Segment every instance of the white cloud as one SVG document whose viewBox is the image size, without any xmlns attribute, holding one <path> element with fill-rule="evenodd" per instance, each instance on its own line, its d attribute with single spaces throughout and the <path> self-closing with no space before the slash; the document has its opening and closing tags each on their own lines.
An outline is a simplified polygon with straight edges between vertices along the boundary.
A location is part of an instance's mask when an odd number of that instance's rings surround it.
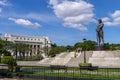
<svg viewBox="0 0 120 80">
<path fill-rule="evenodd" d="M 63 25 L 64 23 L 64 27 L 65 26 L 78 29 L 81 30 L 87 30 L 87 27 L 86 29 L 85 24 L 87 24 L 91 22 L 95 21 L 94 18 L 93 10 L 94 6 L 93 5 L 82 0 L 71 1 L 67 0 L 61 0 L 63 1 L 59 0 L 50 0 L 49 2 L 50 6 L 51 4 L 53 9 L 54 9 L 54 12 L 56 16 L 64 21 Z"/>
<path fill-rule="evenodd" d="M 6 6 L 10 5 L 10 2 L 9 4 L 7 0 L 0 0 L 0 5 L 5 6 Z"/>
<path fill-rule="evenodd" d="M 49 4 L 53 5 L 57 5 L 58 4 L 58 0 L 50 0 Z"/>
<path fill-rule="evenodd" d="M 120 17 L 120 10 L 116 10 L 112 15 L 111 13 L 112 18 L 115 18 Z"/>
<path fill-rule="evenodd" d="M 110 16 L 109 17 L 105 17 L 103 18 L 104 22 L 105 25 L 108 26 L 120 26 L 120 10 L 116 10 L 114 13 L 110 14 Z M 106 20 L 105 21 L 105 19 L 106 19 Z"/>
<path fill-rule="evenodd" d="M 2 8 L 0 8 L 0 14 L 2 12 Z"/>
<path fill-rule="evenodd" d="M 44 14 L 36 13 L 30 13 L 28 14 L 24 15 L 26 14 L 22 15 L 27 18 L 36 20 L 44 22 L 54 22 L 58 20 L 56 17 L 56 16 L 48 14 Z"/>
<path fill-rule="evenodd" d="M 111 20 L 107 17 L 105 17 L 101 19 L 103 20 L 101 21 L 105 22 Z"/>
<path fill-rule="evenodd" d="M 7 6 L 11 5 L 10 2 L 9 4 L 7 0 L 0 0 L 0 14 L 2 12 L 3 6 Z M 1 14 L 0 17 L 2 17 Z"/>
<path fill-rule="evenodd" d="M 36 22 L 34 23 L 33 23 L 30 21 L 25 19 L 21 19 L 11 18 L 7 18 L 12 21 L 13 21 L 17 24 L 30 27 L 39 27 L 40 25 L 40 24 Z"/>
</svg>

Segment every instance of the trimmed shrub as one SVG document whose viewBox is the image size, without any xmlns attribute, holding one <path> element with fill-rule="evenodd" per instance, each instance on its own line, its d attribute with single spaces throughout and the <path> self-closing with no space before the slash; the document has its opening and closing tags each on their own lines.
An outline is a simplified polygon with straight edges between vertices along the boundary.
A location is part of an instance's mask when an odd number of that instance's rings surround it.
<svg viewBox="0 0 120 80">
<path fill-rule="evenodd" d="M 85 66 L 90 67 L 93 65 L 90 63 L 81 63 L 80 62 L 79 67 L 81 66 Z"/>
<path fill-rule="evenodd" d="M 13 56 L 1 56 L 1 63 L 6 64 L 10 63 L 9 62 L 14 60 Z"/>
</svg>

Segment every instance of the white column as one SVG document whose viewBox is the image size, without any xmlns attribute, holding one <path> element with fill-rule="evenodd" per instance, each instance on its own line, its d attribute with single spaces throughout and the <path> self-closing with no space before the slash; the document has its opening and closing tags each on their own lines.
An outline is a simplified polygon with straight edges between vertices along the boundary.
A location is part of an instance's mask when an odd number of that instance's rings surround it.
<svg viewBox="0 0 120 80">
<path fill-rule="evenodd" d="M 36 50 L 35 48 L 36 51 L 36 55 L 38 52 L 38 45 L 36 45 Z"/>
<path fill-rule="evenodd" d="M 32 55 L 34 55 L 34 45 L 32 45 Z"/>
<path fill-rule="evenodd" d="M 31 47 L 31 45 L 29 45 L 28 57 L 30 57 Z"/>
</svg>

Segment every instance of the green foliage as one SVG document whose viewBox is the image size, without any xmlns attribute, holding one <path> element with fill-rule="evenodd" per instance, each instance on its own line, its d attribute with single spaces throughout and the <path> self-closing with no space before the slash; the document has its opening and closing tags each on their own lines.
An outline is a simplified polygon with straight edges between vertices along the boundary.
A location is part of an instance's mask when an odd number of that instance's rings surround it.
<svg viewBox="0 0 120 80">
<path fill-rule="evenodd" d="M 59 52 L 57 48 L 58 47 L 52 47 L 49 53 L 48 52 L 48 56 L 53 57 L 55 57 L 58 52 Z"/>
<path fill-rule="evenodd" d="M 63 46 L 60 46 L 56 47 L 52 47 L 49 53 L 48 52 L 48 56 L 53 57 L 57 55 L 55 54 L 58 54 L 62 52 L 64 52 L 68 49 L 67 48 Z"/>
<path fill-rule="evenodd" d="M 90 50 L 94 50 L 96 43 L 95 41 L 88 40 L 84 42 L 84 44 L 85 50 L 89 51 Z"/>
<path fill-rule="evenodd" d="M 110 45 L 110 50 L 120 50 L 120 44 L 110 44 L 109 47 Z"/>
<path fill-rule="evenodd" d="M 70 51 L 74 51 L 74 46 L 67 45 L 65 48 Z"/>
<path fill-rule="evenodd" d="M 51 44 L 52 47 L 56 47 L 58 46 L 54 43 L 55 44 Z"/>
<path fill-rule="evenodd" d="M 2 54 L 5 56 L 11 56 L 11 53 L 10 52 L 6 50 L 2 50 Z"/>
<path fill-rule="evenodd" d="M 7 50 L 12 48 L 13 42 L 8 41 L 0 39 L 0 49 L 4 49 Z"/>
<path fill-rule="evenodd" d="M 90 63 L 79 63 L 79 67 L 81 66 L 85 66 L 90 67 L 93 65 Z"/>
<path fill-rule="evenodd" d="M 17 62 L 13 59 L 11 60 L 9 60 L 8 63 L 9 66 L 17 66 Z"/>
<path fill-rule="evenodd" d="M 6 56 L 10 56 L 11 54 L 8 50 L 12 48 L 12 44 L 14 43 L 0 39 L 0 55 L 4 54 L 2 55 Z"/>
<path fill-rule="evenodd" d="M 2 56 L 1 59 L 1 63 L 10 65 L 11 66 L 16 66 L 17 64 L 18 63 L 14 60 L 13 56 Z"/>
<path fill-rule="evenodd" d="M 78 49 L 76 48 L 81 47 L 85 50 L 89 51 L 90 50 L 94 50 L 94 48 L 97 43 L 95 41 L 87 40 L 84 42 L 79 42 L 74 45 L 74 49 Z"/>
<path fill-rule="evenodd" d="M 105 48 L 106 50 L 110 50 L 110 46 L 109 43 L 104 43 Z"/>
<path fill-rule="evenodd" d="M 75 44 L 74 47 L 76 49 L 79 47 L 84 47 L 84 43 L 83 42 L 79 42 Z"/>
<path fill-rule="evenodd" d="M 13 57 L 14 56 L 2 56 L 1 59 L 1 63 L 6 64 L 10 63 L 9 62 L 14 60 Z"/>
<path fill-rule="evenodd" d="M 31 61 L 42 60 L 43 58 L 43 56 L 40 54 L 38 54 L 33 56 L 29 59 L 27 59 Z"/>
<path fill-rule="evenodd" d="M 6 44 L 6 41 L 5 41 L 1 39 L 0 40 L 0 50 L 2 47 L 3 49 Z"/>
</svg>

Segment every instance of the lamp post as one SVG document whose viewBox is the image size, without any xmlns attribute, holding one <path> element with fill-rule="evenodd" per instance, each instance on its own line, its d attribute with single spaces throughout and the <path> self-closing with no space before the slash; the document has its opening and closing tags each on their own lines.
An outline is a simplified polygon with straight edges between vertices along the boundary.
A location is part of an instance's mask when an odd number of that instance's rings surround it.
<svg viewBox="0 0 120 80">
<path fill-rule="evenodd" d="M 45 56 L 48 56 L 48 50 L 47 43 L 48 45 L 47 40 L 45 37 L 45 49 L 44 53 L 45 51 Z"/>
<path fill-rule="evenodd" d="M 15 55 L 15 60 L 19 59 L 18 58 L 18 54 L 17 56 L 18 51 L 17 44 L 15 47 L 15 53 L 14 57 Z"/>
<path fill-rule="evenodd" d="M 84 48 L 84 63 L 86 63 L 86 45 L 85 44 L 86 38 L 83 38 Z"/>
<path fill-rule="evenodd" d="M 1 48 L 0 53 L 0 63 L 1 61 L 2 51 L 1 53 L 2 49 Z M 0 32 L 0 40 L 1 38 L 2 32 L 1 34 Z"/>
</svg>

